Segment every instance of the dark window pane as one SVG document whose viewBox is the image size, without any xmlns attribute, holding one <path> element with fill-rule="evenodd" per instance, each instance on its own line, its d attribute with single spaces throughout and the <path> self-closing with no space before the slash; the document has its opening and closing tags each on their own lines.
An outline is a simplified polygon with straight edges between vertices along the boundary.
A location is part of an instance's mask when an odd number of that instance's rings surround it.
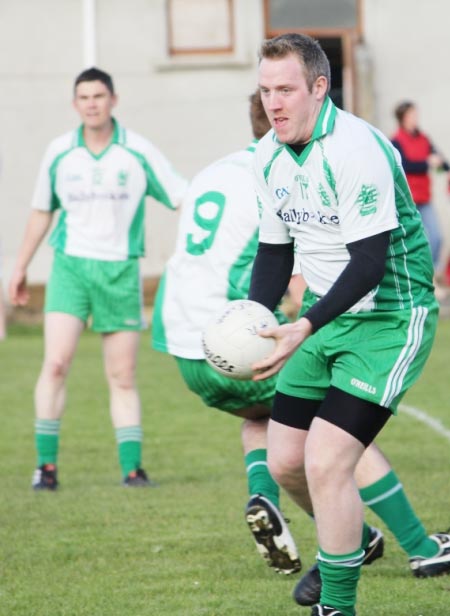
<svg viewBox="0 0 450 616">
<path fill-rule="evenodd" d="M 325 28 L 355 28 L 357 25 L 357 0 L 270 0 L 269 5 L 270 9 L 269 14 L 269 30 L 290 29 L 309 29 L 311 30 Z"/>
</svg>

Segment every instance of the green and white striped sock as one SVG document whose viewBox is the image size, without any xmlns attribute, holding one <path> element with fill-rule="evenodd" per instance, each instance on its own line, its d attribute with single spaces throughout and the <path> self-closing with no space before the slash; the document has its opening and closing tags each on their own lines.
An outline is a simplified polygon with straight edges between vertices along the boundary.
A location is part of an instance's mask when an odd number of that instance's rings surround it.
<svg viewBox="0 0 450 616">
<path fill-rule="evenodd" d="M 45 464 L 56 464 L 57 460 L 59 444 L 59 436 L 61 420 L 40 419 L 36 418 L 35 423 L 35 442 L 38 460 L 38 466 L 41 466 Z"/>
<path fill-rule="evenodd" d="M 142 428 L 139 424 L 138 426 L 133 426 L 118 428 L 115 430 L 118 447 L 118 455 L 123 477 L 125 478 L 131 472 L 136 470 L 141 467 L 142 447 Z"/>
</svg>

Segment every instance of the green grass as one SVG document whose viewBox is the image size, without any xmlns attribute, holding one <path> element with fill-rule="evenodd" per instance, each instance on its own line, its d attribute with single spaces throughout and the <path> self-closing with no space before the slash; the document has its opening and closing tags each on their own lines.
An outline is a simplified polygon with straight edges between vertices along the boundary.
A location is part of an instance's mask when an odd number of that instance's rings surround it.
<svg viewBox="0 0 450 616">
<path fill-rule="evenodd" d="M 82 338 L 68 384 L 68 402 L 61 433 L 60 471 L 61 489 L 55 494 L 31 492 L 30 481 L 35 462 L 33 438 L 33 389 L 42 357 L 42 335 L 39 327 L 15 327 L 0 348 L 0 361 L 2 366 L 0 452 L 1 493 L 0 514 L 0 616 L 270 616 L 309 615 L 310 610 L 295 605 L 290 596 L 295 579 L 274 574 L 258 556 L 242 516 L 247 497 L 238 420 L 204 407 L 185 387 L 171 358 L 151 351 L 147 333 L 143 337 L 139 367 L 139 383 L 144 407 L 144 466 L 160 486 L 146 490 L 125 490 L 119 485 L 120 477 L 97 336 L 87 333 Z M 449 440 L 402 412 L 385 429 L 379 441 L 403 481 L 412 502 L 430 533 L 450 526 L 448 487 Z M 381 522 L 369 511 L 366 518 L 386 532 L 385 558 L 364 569 L 359 588 L 358 616 L 428 616 L 450 614 L 450 577 L 417 581 L 409 572 L 405 556 Z M 448 400 L 450 321 L 441 321 L 434 351 L 420 383 L 407 395 L 406 403 L 423 409 L 450 429 Z M 286 498 L 282 504 L 300 548 L 305 569 L 313 563 L 316 547 L 313 523 Z"/>
</svg>

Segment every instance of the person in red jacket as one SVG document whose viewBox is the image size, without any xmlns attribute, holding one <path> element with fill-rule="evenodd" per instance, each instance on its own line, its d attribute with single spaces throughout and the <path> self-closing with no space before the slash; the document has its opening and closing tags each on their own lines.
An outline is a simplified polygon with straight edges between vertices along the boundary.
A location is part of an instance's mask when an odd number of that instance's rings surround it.
<svg viewBox="0 0 450 616">
<path fill-rule="evenodd" d="M 428 136 L 421 131 L 418 125 L 418 111 L 416 105 L 408 100 L 397 105 L 395 109 L 395 116 L 398 122 L 398 130 L 391 139 L 393 144 L 400 152 L 403 166 L 412 195 L 421 216 L 430 245 L 435 271 L 438 276 L 442 268 L 441 261 L 442 238 L 439 220 L 432 201 L 432 184 L 430 170 L 446 171 L 450 182 L 450 166 L 440 153 L 438 153 Z M 437 295 L 441 290 L 437 288 Z"/>
</svg>

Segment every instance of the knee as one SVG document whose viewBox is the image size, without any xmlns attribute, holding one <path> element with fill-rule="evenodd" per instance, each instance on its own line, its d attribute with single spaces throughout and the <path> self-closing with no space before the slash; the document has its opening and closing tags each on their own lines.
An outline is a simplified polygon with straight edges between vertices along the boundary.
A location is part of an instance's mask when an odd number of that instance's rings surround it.
<svg viewBox="0 0 450 616">
<path fill-rule="evenodd" d="M 333 466 L 329 465 L 326 460 L 322 460 L 319 456 L 308 456 L 305 462 L 305 473 L 308 484 L 313 490 L 317 486 L 325 486 L 333 474 Z M 335 466 L 334 470 L 336 470 Z"/>
<path fill-rule="evenodd" d="M 44 363 L 42 371 L 43 375 L 52 380 L 58 380 L 65 379 L 68 373 L 70 364 L 69 360 L 59 359 L 47 359 Z"/>
<path fill-rule="evenodd" d="M 135 373 L 133 369 L 129 368 L 117 368 L 115 369 L 111 369 L 107 371 L 107 378 L 110 386 L 118 389 L 126 391 L 135 389 Z"/>
<path fill-rule="evenodd" d="M 355 467 L 351 460 L 346 459 L 345 455 L 341 452 L 336 455 L 321 455 L 320 451 L 315 453 L 307 452 L 305 462 L 305 473 L 308 484 L 313 492 L 320 490 L 327 489 L 327 486 L 337 486 L 342 485 L 354 476 Z"/>
<path fill-rule="evenodd" d="M 280 452 L 277 454 L 272 454 L 269 450 L 268 457 L 268 464 L 271 475 L 279 485 L 288 490 L 293 489 L 301 483 L 303 482 L 304 474 L 304 462 L 303 455 L 296 452 L 290 454 L 287 452 Z"/>
</svg>

